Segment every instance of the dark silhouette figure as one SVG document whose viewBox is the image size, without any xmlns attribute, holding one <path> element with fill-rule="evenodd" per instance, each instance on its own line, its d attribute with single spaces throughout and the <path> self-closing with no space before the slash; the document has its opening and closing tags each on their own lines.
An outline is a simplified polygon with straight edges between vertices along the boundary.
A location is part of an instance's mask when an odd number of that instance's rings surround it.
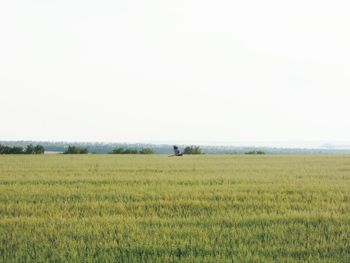
<svg viewBox="0 0 350 263">
<path fill-rule="evenodd" d="M 178 147 L 178 146 L 175 145 L 173 146 L 174 154 L 169 156 L 169 157 L 176 156 L 183 156 L 183 153 L 181 153 Z"/>
</svg>

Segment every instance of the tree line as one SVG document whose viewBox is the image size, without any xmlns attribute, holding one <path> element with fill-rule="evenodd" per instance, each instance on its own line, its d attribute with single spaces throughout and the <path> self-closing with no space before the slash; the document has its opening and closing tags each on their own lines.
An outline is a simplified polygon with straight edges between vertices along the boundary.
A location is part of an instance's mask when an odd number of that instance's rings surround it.
<svg viewBox="0 0 350 263">
<path fill-rule="evenodd" d="M 183 150 L 183 154 L 197 155 L 198 154 L 204 154 L 204 153 L 200 147 L 198 146 L 193 145 L 185 147 L 184 152 Z"/>
<path fill-rule="evenodd" d="M 153 149 L 149 148 L 143 148 L 139 150 L 137 149 L 129 148 L 117 147 L 110 152 L 108 153 L 113 154 L 153 154 L 155 153 Z M 64 151 L 63 154 L 88 154 L 89 152 L 88 148 L 81 147 L 75 146 L 68 146 L 67 150 Z"/>
<path fill-rule="evenodd" d="M 33 146 L 35 145 L 30 144 L 25 147 L 17 146 L 9 146 L 1 145 L 0 143 L 0 154 L 44 154 L 45 150 L 45 149 L 42 145 L 38 145 L 40 144 Z"/>
<path fill-rule="evenodd" d="M 138 149 L 128 148 L 118 147 L 114 149 L 109 153 L 112 154 L 153 154 L 155 153 L 153 149 L 149 148 L 143 148 L 139 150 Z"/>
<path fill-rule="evenodd" d="M 143 148 L 140 150 L 135 149 L 133 148 L 129 148 L 117 147 L 111 151 L 110 154 L 153 154 L 156 152 L 152 149 L 150 148 Z M 204 154 L 202 150 L 199 146 L 197 146 L 191 145 L 193 146 L 188 146 L 184 148 L 183 154 Z"/>
<path fill-rule="evenodd" d="M 248 155 L 265 155 L 265 152 L 260 150 L 256 150 L 254 151 L 249 151 L 244 154 Z"/>
<path fill-rule="evenodd" d="M 30 144 L 25 147 L 19 146 L 6 146 L 0 144 L 0 154 L 42 154 L 45 152 L 45 148 L 41 145 L 36 145 Z M 155 154 L 155 151 L 151 148 L 140 148 L 142 149 L 123 147 L 117 147 L 108 153 L 111 154 Z M 69 145 L 67 149 L 62 154 L 88 154 L 89 152 L 88 148 L 71 145 Z M 183 154 L 203 154 L 202 150 L 199 146 L 195 146 L 191 145 L 193 146 L 188 146 L 184 148 Z"/>
<path fill-rule="evenodd" d="M 89 152 L 87 148 L 84 148 L 76 146 L 71 146 L 69 145 L 66 151 L 63 152 L 63 154 L 88 154 Z"/>
</svg>

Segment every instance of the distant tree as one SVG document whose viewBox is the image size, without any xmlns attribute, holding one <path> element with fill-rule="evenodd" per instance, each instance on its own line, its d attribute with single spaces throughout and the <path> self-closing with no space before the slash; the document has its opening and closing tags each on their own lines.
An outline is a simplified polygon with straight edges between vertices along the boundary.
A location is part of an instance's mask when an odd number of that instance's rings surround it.
<svg viewBox="0 0 350 263">
<path fill-rule="evenodd" d="M 86 148 L 81 148 L 77 146 L 71 146 L 69 145 L 67 150 L 63 153 L 66 154 L 86 154 L 88 153 L 88 149 Z"/>
<path fill-rule="evenodd" d="M 34 150 L 34 153 L 37 154 L 44 154 L 45 150 L 45 148 L 41 145 L 36 145 L 33 150 Z"/>
<path fill-rule="evenodd" d="M 27 146 L 24 151 L 25 154 L 34 154 L 34 146 L 31 144 L 27 145 Z"/>
<path fill-rule="evenodd" d="M 139 152 L 135 149 L 127 148 L 123 150 L 122 154 L 136 154 Z"/>
<path fill-rule="evenodd" d="M 68 149 L 62 153 L 66 154 L 78 154 L 79 152 L 78 147 L 74 146 L 68 146 Z"/>
<path fill-rule="evenodd" d="M 13 148 L 12 146 L 11 153 L 12 154 L 23 154 L 24 152 L 24 151 L 23 147 L 19 146 L 14 146 Z"/>
<path fill-rule="evenodd" d="M 14 153 L 13 148 L 14 147 L 5 146 L 1 146 L 0 153 L 3 154 L 12 154 Z"/>
<path fill-rule="evenodd" d="M 79 154 L 88 154 L 88 149 L 86 148 L 80 148 L 80 150 Z"/>
<path fill-rule="evenodd" d="M 113 149 L 111 153 L 112 154 L 123 154 L 124 149 L 122 147 L 118 147 L 114 149 Z"/>
<path fill-rule="evenodd" d="M 154 150 L 150 148 L 143 148 L 138 152 L 141 154 L 154 154 Z"/>
<path fill-rule="evenodd" d="M 35 148 L 31 143 L 24 148 L 20 146 L 11 146 L 13 147 L 8 146 L 0 145 L 0 154 L 40 154 L 44 153 L 44 147 L 40 145 L 35 146 Z"/>
<path fill-rule="evenodd" d="M 203 154 L 203 153 L 202 149 L 198 146 L 191 145 L 193 146 L 189 146 L 185 147 L 185 148 L 183 152 L 185 154 Z"/>
<path fill-rule="evenodd" d="M 9 147 L 0 144 L 0 154 L 6 154 L 8 150 L 7 148 Z"/>
<path fill-rule="evenodd" d="M 154 154 L 154 151 L 152 149 L 148 148 L 144 148 L 140 150 L 135 149 L 131 148 L 126 148 L 118 147 L 114 149 L 109 153 L 112 154 Z"/>
<path fill-rule="evenodd" d="M 251 155 L 264 155 L 265 153 L 266 152 L 259 150 L 255 150 L 257 151 L 249 151 L 244 154 Z"/>
</svg>

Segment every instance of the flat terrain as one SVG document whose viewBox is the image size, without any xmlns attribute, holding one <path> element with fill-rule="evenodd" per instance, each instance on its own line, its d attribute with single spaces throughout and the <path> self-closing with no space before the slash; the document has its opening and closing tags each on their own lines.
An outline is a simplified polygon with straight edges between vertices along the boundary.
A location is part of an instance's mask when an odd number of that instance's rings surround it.
<svg viewBox="0 0 350 263">
<path fill-rule="evenodd" d="M 350 262 L 350 156 L 185 156 L 181 158 L 169 158 L 165 156 L 71 155 L 46 155 L 42 156 L 0 156 L 0 262 L 199 262 Z"/>
</svg>

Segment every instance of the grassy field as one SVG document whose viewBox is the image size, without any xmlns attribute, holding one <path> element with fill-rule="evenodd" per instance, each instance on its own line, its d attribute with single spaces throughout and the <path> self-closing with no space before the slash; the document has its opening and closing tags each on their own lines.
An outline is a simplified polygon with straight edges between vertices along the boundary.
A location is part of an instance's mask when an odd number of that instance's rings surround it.
<svg viewBox="0 0 350 263">
<path fill-rule="evenodd" d="M 185 156 L 181 158 L 169 158 L 165 156 L 67 155 L 39 156 L 0 156 L 0 262 L 227 262 L 350 262 L 350 156 Z"/>
</svg>

